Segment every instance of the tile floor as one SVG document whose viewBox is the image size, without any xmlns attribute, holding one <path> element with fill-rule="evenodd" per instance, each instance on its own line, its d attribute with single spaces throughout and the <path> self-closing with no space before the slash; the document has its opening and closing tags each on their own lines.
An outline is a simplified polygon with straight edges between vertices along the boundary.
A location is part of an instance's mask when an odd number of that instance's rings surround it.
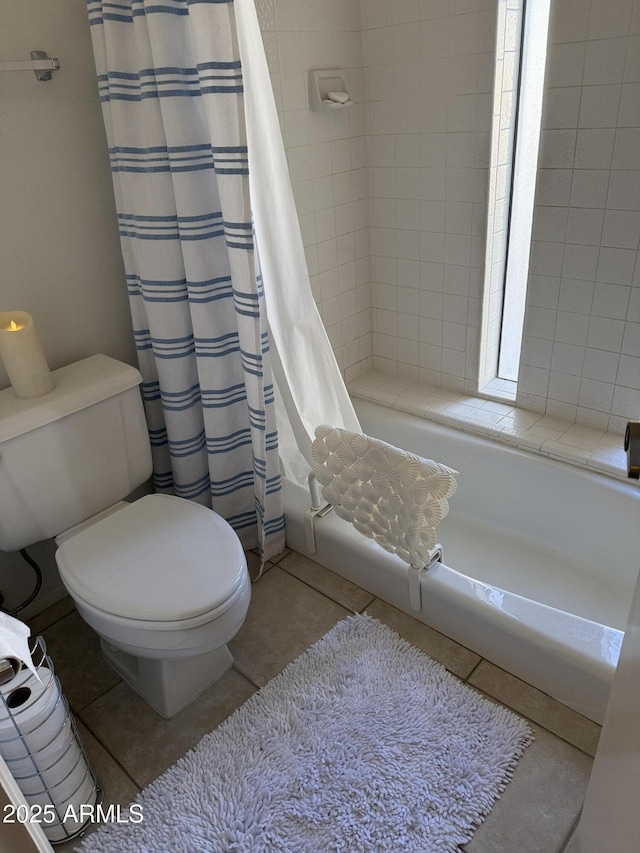
<svg viewBox="0 0 640 853">
<path fill-rule="evenodd" d="M 101 660 L 97 637 L 78 616 L 68 598 L 31 620 L 33 634 L 42 634 L 105 790 L 105 804 L 128 804 L 141 788 L 153 780 L 284 667 L 349 613 L 365 611 L 382 621 L 470 685 L 528 718 L 536 739 L 523 756 L 509 785 L 465 849 L 471 853 L 560 853 L 566 849 L 581 807 L 599 734 L 599 727 L 451 640 L 295 552 L 286 551 L 268 564 L 262 577 L 254 584 L 252 602 L 245 624 L 231 645 L 235 665 L 222 679 L 171 721 L 158 716 Z M 252 574 L 257 570 L 257 556 L 248 554 Z M 69 851 L 78 843 L 69 841 L 55 849 Z"/>
</svg>

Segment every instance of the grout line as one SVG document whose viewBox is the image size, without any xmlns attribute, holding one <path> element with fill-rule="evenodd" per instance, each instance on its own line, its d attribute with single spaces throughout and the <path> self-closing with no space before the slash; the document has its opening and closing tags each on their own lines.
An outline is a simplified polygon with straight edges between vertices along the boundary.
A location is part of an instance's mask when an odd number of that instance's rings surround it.
<svg viewBox="0 0 640 853">
<path fill-rule="evenodd" d="M 464 683 L 468 683 L 468 681 L 476 671 L 483 662 L 487 662 L 485 658 L 480 657 L 478 661 L 472 668 L 468 675 L 463 679 Z M 474 654 L 478 654 L 475 651 Z M 474 686 L 473 684 L 468 686 Z M 468 651 L 473 651 L 472 649 Z"/>
<path fill-rule="evenodd" d="M 278 565 L 293 551 L 287 545 L 284 550 L 278 555 L 273 556 L 275 557 L 270 557 L 269 560 L 273 565 Z"/>
<path fill-rule="evenodd" d="M 77 612 L 74 604 L 73 608 L 52 621 L 41 627 L 34 633 L 32 630 L 31 637 L 35 637 L 40 635 L 59 623 L 63 620 Z M 43 614 L 36 614 L 32 619 L 34 620 Z M 32 620 L 27 620 L 26 624 L 28 624 Z M 55 607 L 55 605 L 51 605 L 51 607 Z"/>
<path fill-rule="evenodd" d="M 470 688 L 479 692 L 485 697 L 495 703 L 511 711 L 511 712 L 524 719 L 534 728 L 545 731 L 552 736 L 565 743 L 585 756 L 592 762 L 594 761 L 594 756 L 564 736 L 553 729 L 535 719 L 523 711 L 513 707 L 504 700 L 494 696 L 476 685 L 472 684 L 467 684 Z"/>
<path fill-rule="evenodd" d="M 286 566 L 276 566 L 286 573 L 290 577 L 300 582 L 317 593 L 351 613 L 361 612 L 353 609 L 353 608 L 334 598 L 326 592 L 320 590 L 307 581 L 288 571 Z M 336 573 L 331 573 L 341 578 L 348 583 L 352 583 Z M 354 584 L 350 584 L 358 589 L 363 589 Z M 368 606 L 372 603 L 370 602 L 365 606 Z M 326 567 L 322 567 L 329 571 Z M 312 558 L 306 558 L 310 560 Z M 369 591 L 365 590 L 363 591 L 367 592 Z"/>
<path fill-rule="evenodd" d="M 111 759 L 121 770 L 134 785 L 138 792 L 142 790 L 142 787 L 115 755 L 103 740 L 80 714 L 76 714 L 78 718 L 96 741 L 97 741 Z M 94 769 L 97 771 L 94 763 Z M 82 736 L 81 731 L 79 736 Z M 93 758 L 90 757 L 93 763 Z M 89 751 L 85 744 L 87 751 Z"/>
<path fill-rule="evenodd" d="M 121 684 L 125 683 L 121 676 L 120 676 L 113 670 L 109 667 L 109 672 L 112 672 L 118 676 L 118 681 L 106 688 L 100 693 L 96 695 L 84 705 L 78 708 L 74 708 L 69 702 L 72 711 L 75 715 L 79 715 L 95 702 L 104 697 L 109 692 L 117 687 Z M 66 696 L 66 692 L 62 684 L 63 692 Z"/>
<path fill-rule="evenodd" d="M 269 572 L 273 568 L 278 564 L 273 564 L 270 560 L 265 563 L 261 573 L 255 577 L 251 577 L 251 571 L 249 570 L 250 581 L 251 585 L 255 584 Z M 259 572 L 259 568 L 257 571 Z"/>
<path fill-rule="evenodd" d="M 376 596 L 372 594 L 367 590 L 364 591 L 372 595 L 371 599 L 367 604 L 358 611 L 361 615 L 376 601 L 379 600 Z"/>
<path fill-rule="evenodd" d="M 602 728 L 601 724 L 599 724 L 567 705 L 554 698 L 554 697 L 539 688 L 535 687 L 528 682 L 488 659 L 482 658 L 485 662 L 506 675 L 529 687 L 548 699 L 566 709 L 586 722 Z"/>
<path fill-rule="evenodd" d="M 251 684 L 256 690 L 260 690 L 261 686 L 254 681 L 244 672 L 242 670 L 236 663 L 234 659 L 231 669 L 236 671 L 239 675 Z"/>
</svg>

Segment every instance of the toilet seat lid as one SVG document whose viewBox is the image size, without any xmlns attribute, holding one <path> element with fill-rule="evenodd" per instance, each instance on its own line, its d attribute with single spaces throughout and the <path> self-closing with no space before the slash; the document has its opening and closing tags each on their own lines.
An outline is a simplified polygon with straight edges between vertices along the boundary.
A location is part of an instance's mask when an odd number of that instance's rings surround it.
<svg viewBox="0 0 640 853">
<path fill-rule="evenodd" d="M 182 498 L 155 494 L 146 496 L 71 536 L 62 543 L 55 555 L 62 579 L 71 591 L 88 603 L 103 611 L 126 618 L 163 622 L 191 619 L 217 608 L 230 598 L 244 579 L 246 563 L 241 543 L 230 525 L 212 510 Z"/>
</svg>

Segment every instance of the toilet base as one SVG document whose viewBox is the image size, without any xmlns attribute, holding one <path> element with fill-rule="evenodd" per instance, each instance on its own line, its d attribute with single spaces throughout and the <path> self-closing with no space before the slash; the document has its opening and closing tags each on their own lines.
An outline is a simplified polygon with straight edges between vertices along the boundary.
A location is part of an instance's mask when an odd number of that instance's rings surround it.
<svg viewBox="0 0 640 853">
<path fill-rule="evenodd" d="M 183 709 L 208 687 L 220 678 L 232 666 L 233 658 L 226 645 L 207 653 L 188 658 L 172 659 L 158 659 L 137 657 L 120 650 L 101 638 L 100 642 L 102 654 L 107 663 L 152 707 L 163 717 L 171 718 Z"/>
</svg>

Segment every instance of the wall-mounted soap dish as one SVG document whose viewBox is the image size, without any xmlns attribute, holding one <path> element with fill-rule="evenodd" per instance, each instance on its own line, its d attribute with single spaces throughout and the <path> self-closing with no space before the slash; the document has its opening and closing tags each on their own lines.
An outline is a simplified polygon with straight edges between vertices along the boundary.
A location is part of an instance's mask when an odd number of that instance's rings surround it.
<svg viewBox="0 0 640 853">
<path fill-rule="evenodd" d="M 309 104 L 312 111 L 319 111 L 329 109 L 341 109 L 353 105 L 353 101 L 349 98 L 345 72 L 341 70 L 310 70 L 309 75 Z"/>
</svg>

